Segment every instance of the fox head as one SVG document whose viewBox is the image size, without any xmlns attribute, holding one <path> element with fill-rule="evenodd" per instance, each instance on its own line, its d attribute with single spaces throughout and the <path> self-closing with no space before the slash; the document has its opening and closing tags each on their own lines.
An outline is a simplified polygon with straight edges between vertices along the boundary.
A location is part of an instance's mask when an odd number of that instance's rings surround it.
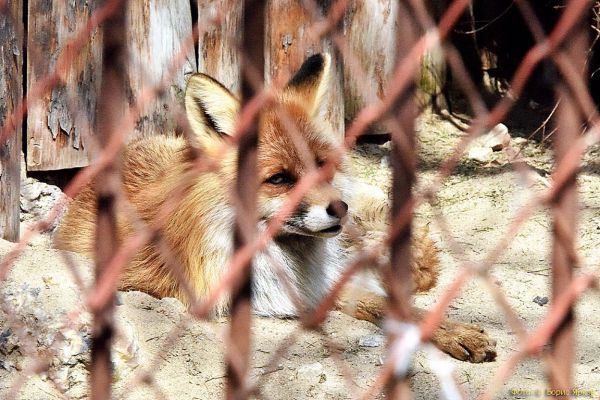
<svg viewBox="0 0 600 400">
<path fill-rule="evenodd" d="M 324 108 L 324 97 L 329 86 L 330 58 L 327 54 L 316 54 L 306 60 L 284 88 L 277 103 L 264 107 L 259 116 L 259 133 L 257 164 L 259 183 L 257 210 L 261 221 L 268 221 L 282 205 L 288 194 L 302 177 L 315 168 L 322 166 L 335 148 L 339 146 L 338 139 L 319 120 Z M 213 78 L 203 74 L 195 74 L 190 78 L 186 90 L 185 101 L 188 120 L 204 152 L 210 156 L 215 154 L 216 149 L 221 148 L 224 139 L 233 134 L 240 106 L 239 102 L 231 92 Z M 294 213 L 285 223 L 279 235 L 302 235 L 318 237 L 332 237 L 341 232 L 349 207 L 343 200 L 334 175 L 324 182 L 310 189 L 306 194 Z M 233 184 L 236 174 L 235 160 L 237 155 L 234 150 L 221 161 L 224 184 Z"/>
</svg>

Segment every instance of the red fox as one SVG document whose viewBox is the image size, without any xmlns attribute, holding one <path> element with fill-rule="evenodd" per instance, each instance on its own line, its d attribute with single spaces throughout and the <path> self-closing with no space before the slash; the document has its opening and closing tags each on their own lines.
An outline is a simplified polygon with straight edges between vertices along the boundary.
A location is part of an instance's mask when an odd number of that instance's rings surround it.
<svg viewBox="0 0 600 400">
<path fill-rule="evenodd" d="M 387 198 L 379 189 L 354 182 L 349 176 L 346 164 L 342 163 L 332 178 L 310 189 L 267 248 L 253 257 L 253 310 L 258 316 L 293 317 L 299 314 L 296 298 L 308 309 L 317 305 L 330 289 L 357 248 L 371 240 L 381 239 L 385 230 L 388 207 Z M 161 233 L 184 268 L 185 278 L 198 297 L 206 296 L 219 281 L 232 254 L 234 211 L 230 192 L 236 178 L 236 149 L 232 147 L 219 161 L 218 170 L 197 174 L 185 188 L 179 204 Z M 156 136 L 132 141 L 124 151 L 122 162 L 123 192 L 144 222 L 152 223 L 162 205 L 179 186 L 194 162 L 194 153 L 189 143 L 181 136 Z M 263 230 L 293 187 L 310 169 L 274 106 L 266 106 L 259 116 L 258 168 L 260 184 L 258 195 L 258 231 Z M 293 121 L 317 167 L 324 163 L 340 142 L 319 122 L 329 81 L 330 59 L 328 55 L 318 54 L 308 58 L 282 91 L 278 104 Z M 185 95 L 186 114 L 204 157 L 215 157 L 225 137 L 232 135 L 240 103 L 225 87 L 207 75 L 195 74 L 189 80 Z M 157 297 L 175 297 L 185 303 L 190 301 L 166 265 L 165 255 L 152 243 L 138 251 L 120 278 L 119 289 L 143 291 Z M 58 248 L 93 256 L 96 201 L 93 185 L 88 185 L 71 203 L 54 238 Z M 470 325 L 445 322 L 433 339 L 437 346 L 459 359 L 479 362 L 494 359 L 496 343 L 478 328 Z M 340 309 L 358 318 L 374 321 L 384 315 L 385 293 L 377 278 L 354 279 L 340 301 Z M 415 291 L 427 290 L 435 284 L 438 271 L 437 249 L 427 235 L 422 235 L 414 244 L 416 254 L 413 272 Z M 120 239 L 126 238 L 135 232 L 126 214 L 119 214 L 118 221 Z M 215 314 L 222 315 L 228 312 L 228 302 L 226 298 L 216 306 Z M 293 289 L 282 284 L 282 273 Z"/>
</svg>

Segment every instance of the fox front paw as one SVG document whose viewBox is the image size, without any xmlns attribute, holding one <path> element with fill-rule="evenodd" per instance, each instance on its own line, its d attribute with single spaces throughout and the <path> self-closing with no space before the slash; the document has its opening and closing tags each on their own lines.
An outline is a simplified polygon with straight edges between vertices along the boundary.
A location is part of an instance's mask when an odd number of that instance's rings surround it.
<svg viewBox="0 0 600 400">
<path fill-rule="evenodd" d="M 463 361 L 467 361 L 475 363 L 494 361 L 496 357 L 496 341 L 490 337 L 483 329 L 475 325 L 461 323 L 449 321 L 445 321 L 436 331 L 432 340 L 435 345 L 440 349 L 455 358 Z"/>
</svg>

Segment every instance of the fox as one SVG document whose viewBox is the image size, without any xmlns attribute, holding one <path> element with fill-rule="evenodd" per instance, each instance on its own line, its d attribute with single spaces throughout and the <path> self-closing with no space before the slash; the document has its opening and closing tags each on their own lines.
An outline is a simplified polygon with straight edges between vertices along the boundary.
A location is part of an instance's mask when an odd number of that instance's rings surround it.
<svg viewBox="0 0 600 400">
<path fill-rule="evenodd" d="M 164 225 L 161 235 L 182 267 L 183 277 L 197 298 L 204 299 L 219 282 L 234 251 L 233 238 L 235 207 L 232 192 L 237 174 L 237 148 L 231 145 L 223 152 L 223 143 L 234 134 L 241 103 L 225 86 L 206 74 L 196 73 L 189 78 L 184 95 L 185 110 L 195 144 L 181 135 L 159 135 L 133 140 L 125 146 L 121 160 L 122 192 L 143 222 L 153 224 L 162 206 L 179 187 L 193 169 L 198 148 L 206 159 L 216 159 L 216 168 L 197 173 L 183 185 L 179 203 Z M 335 172 L 307 191 L 293 213 L 286 219 L 273 239 L 253 257 L 252 308 L 255 315 L 282 318 L 293 318 L 308 310 L 314 309 L 329 292 L 349 261 L 362 249 L 381 242 L 388 227 L 389 201 L 383 190 L 353 179 L 347 159 L 336 164 Z M 264 106 L 258 116 L 258 138 L 257 163 L 259 186 L 257 194 L 257 232 L 264 231 L 299 180 L 315 168 L 320 168 L 343 143 L 322 120 L 326 111 L 325 100 L 331 79 L 331 57 L 326 54 L 316 54 L 307 58 L 278 95 L 277 101 Z M 153 242 L 140 249 L 126 266 L 119 280 L 119 290 L 138 290 L 159 298 L 175 297 L 188 306 L 192 302 L 180 281 L 169 269 L 167 255 Z M 54 236 L 55 248 L 79 253 L 94 258 L 96 195 L 92 181 L 72 199 Z M 474 362 L 492 361 L 495 357 L 495 342 L 478 326 L 445 320 L 432 339 L 439 348 L 457 359 Z M 353 317 L 377 323 L 386 315 L 386 289 L 374 272 L 363 272 L 351 280 L 338 299 L 337 308 Z M 435 285 L 439 271 L 438 248 L 426 232 L 417 232 L 413 240 L 414 258 L 412 270 L 414 292 L 427 291 Z M 135 234 L 134 224 L 124 211 L 117 211 L 118 238 L 120 242 Z M 281 115 L 282 111 L 293 122 L 306 148 L 301 152 Z M 229 310 L 229 299 L 223 295 L 212 311 L 215 316 L 225 316 Z M 312 160 L 305 162 L 307 152 Z"/>
</svg>

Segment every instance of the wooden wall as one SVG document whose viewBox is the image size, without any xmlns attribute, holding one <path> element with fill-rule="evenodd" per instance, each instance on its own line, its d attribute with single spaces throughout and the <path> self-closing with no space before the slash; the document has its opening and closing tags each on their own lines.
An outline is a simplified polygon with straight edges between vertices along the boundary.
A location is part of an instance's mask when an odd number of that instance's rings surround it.
<svg viewBox="0 0 600 400">
<path fill-rule="evenodd" d="M 174 57 L 181 49 L 181 44 L 192 32 L 192 4 L 196 4 L 201 33 L 196 50 L 188 52 L 183 66 L 177 70 L 166 91 L 150 106 L 139 120 L 131 136 L 140 135 L 168 134 L 174 131 L 175 125 L 169 112 L 181 97 L 185 84 L 185 76 L 197 70 L 213 76 L 239 95 L 239 55 L 237 42 L 241 31 L 242 2 L 238 0 L 141 0 L 128 2 L 129 33 L 126 39 L 130 47 L 128 78 L 128 104 L 123 104 L 123 110 L 136 102 L 142 88 L 155 84 L 162 78 Z M 344 23 L 340 25 L 367 74 L 368 79 L 361 82 L 362 87 L 357 87 L 353 73 L 344 67 L 330 40 L 315 38 L 310 29 L 314 21 L 322 18 L 331 2 L 327 0 L 319 1 L 319 9 L 307 11 L 302 0 L 269 0 L 267 9 L 265 82 L 277 81 L 285 82 L 305 58 L 317 52 L 329 52 L 332 56 L 335 67 L 327 111 L 324 116 L 334 133 L 342 138 L 346 121 L 352 119 L 358 110 L 369 101 L 362 94 L 365 84 L 375 96 L 381 97 L 385 80 L 389 74 L 393 57 L 389 48 L 394 43 L 385 37 L 393 37 L 394 15 L 391 0 L 353 0 Z M 63 82 L 31 105 L 26 123 L 26 163 L 29 171 L 54 170 L 84 166 L 89 163 L 96 141 L 94 134 L 94 113 L 99 85 L 100 48 L 102 39 L 99 32 L 94 32 L 85 48 L 60 72 Z M 25 0 L 28 16 L 26 47 L 26 85 L 28 90 L 56 67 L 57 60 L 64 47 L 84 25 L 97 6 L 98 0 L 64 2 L 41 0 Z M 223 20 L 214 26 L 210 21 L 219 15 Z"/>
</svg>

